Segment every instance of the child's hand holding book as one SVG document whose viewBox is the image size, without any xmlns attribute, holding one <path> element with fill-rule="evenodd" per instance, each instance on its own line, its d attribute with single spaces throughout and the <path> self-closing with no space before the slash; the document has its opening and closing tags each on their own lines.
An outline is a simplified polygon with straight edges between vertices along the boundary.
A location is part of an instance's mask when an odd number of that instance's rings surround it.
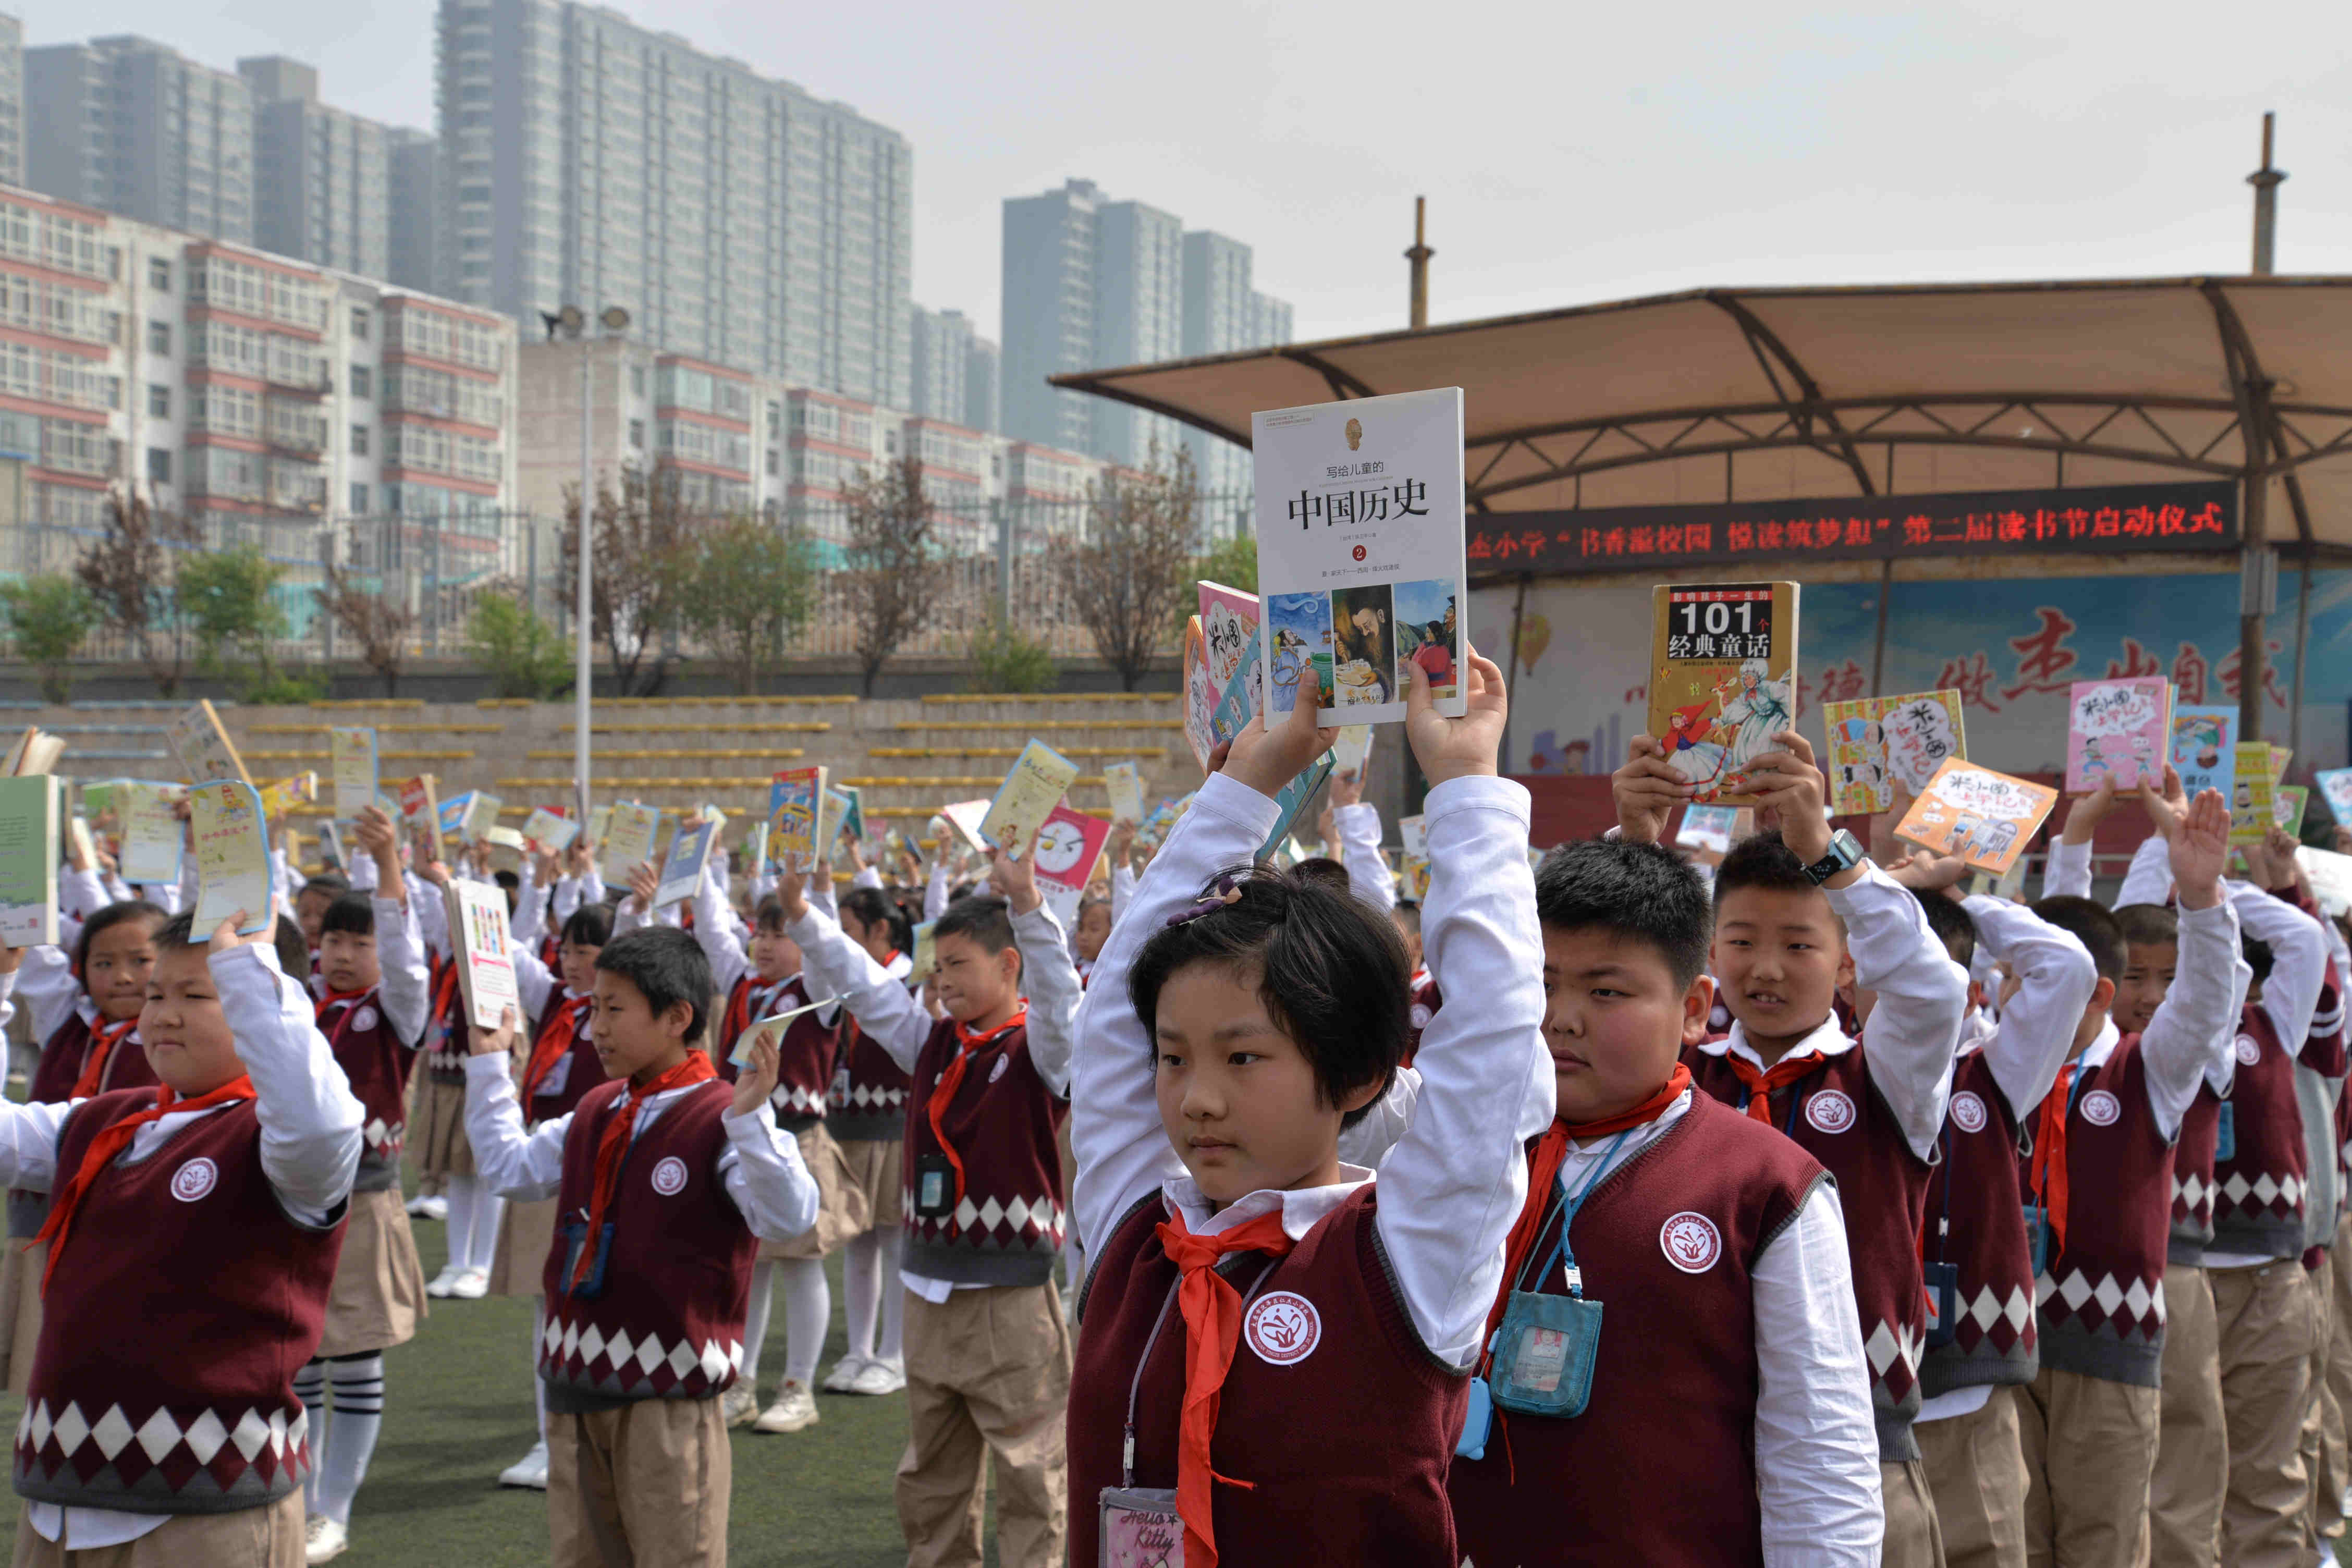
<svg viewBox="0 0 2352 1568">
<path fill-rule="evenodd" d="M 1616 811 L 1620 840 L 1635 843 L 1661 842 L 1674 812 L 1693 799 L 1697 789 L 1666 763 L 1664 743 L 1647 733 L 1634 735 L 1629 745 L 1627 762 L 1612 774 L 1612 794 Z"/>
<path fill-rule="evenodd" d="M 1407 695 L 1406 734 L 1431 787 L 1461 776 L 1496 776 L 1501 739 L 1508 712 L 1501 668 L 1465 643 L 1460 674 L 1465 706 L 1461 718 L 1445 718 L 1437 711 L 1430 691 L 1428 671 L 1418 663 L 1408 666 L 1412 679 Z"/>
<path fill-rule="evenodd" d="M 512 1052 L 519 1031 L 518 1018 L 514 1009 L 510 1005 L 503 1010 L 499 1028 L 488 1031 L 477 1025 L 468 1025 L 468 1052 L 472 1056 L 507 1055 Z"/>
</svg>

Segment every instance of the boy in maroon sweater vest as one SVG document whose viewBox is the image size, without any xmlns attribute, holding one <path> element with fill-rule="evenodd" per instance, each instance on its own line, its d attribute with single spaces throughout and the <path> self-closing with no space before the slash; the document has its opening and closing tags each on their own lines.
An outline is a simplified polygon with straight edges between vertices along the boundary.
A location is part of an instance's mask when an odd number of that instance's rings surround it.
<svg viewBox="0 0 2352 1568">
<path fill-rule="evenodd" d="M 159 932 L 140 1032 L 160 1086 L 51 1104 L 0 1104 L 0 1181 L 51 1190 L 45 1319 L 16 1448 L 15 1489 L 26 1500 L 14 1551 L 18 1568 L 66 1568 L 97 1554 L 132 1568 L 291 1568 L 306 1561 L 303 1485 L 314 1461 L 306 1416 L 291 1384 L 320 1339 L 365 1118 L 315 1023 L 300 982 L 308 958 L 293 924 L 277 921 L 280 940 L 239 937 L 242 911 L 198 944 L 184 913 Z M 0 949 L 0 996 L 23 954 Z"/>
<path fill-rule="evenodd" d="M 841 996 L 855 1026 L 912 1077 L 906 1123 L 903 1280 L 909 1443 L 898 1467 L 894 1493 L 912 1568 L 980 1562 L 981 1488 L 989 1460 L 996 1466 L 1000 1561 L 1021 1564 L 1061 1562 L 1067 1531 L 1066 1471 L 1062 1426 L 1069 1380 L 1069 1338 L 1051 1274 L 1066 1232 L 1057 1138 L 1068 1079 L 1067 1039 L 1031 1034 L 1022 995 L 1022 945 L 1060 941 L 1059 929 L 1043 907 L 1012 917 L 996 899 L 969 896 L 952 902 L 934 923 L 934 990 L 948 1016 L 935 1021 L 898 979 L 808 902 L 799 872 L 787 871 L 777 889 L 807 971 L 824 990 Z"/>
<path fill-rule="evenodd" d="M 526 1132 L 507 1063 L 518 1030 L 512 1014 L 498 1032 L 472 1030 L 467 1125 L 485 1179 L 508 1199 L 559 1198 L 560 1222 L 544 1263 L 540 1372 L 547 1405 L 549 1516 L 554 1568 L 717 1568 L 725 1563 L 731 1456 L 719 1399 L 740 1371 L 751 1265 L 758 1241 L 788 1239 L 813 1222 L 819 1200 L 793 1139 L 777 1129 L 768 1102 L 779 1072 L 775 1046 L 762 1038 L 735 1085 L 723 1082 L 701 1046 L 713 984 L 708 962 L 688 933 L 659 925 L 621 934 L 599 951 L 593 984 L 595 1048 L 608 1077 L 568 1113 Z"/>
<path fill-rule="evenodd" d="M 1942 1554 L 1932 1495 L 1910 1427 L 1921 1402 L 1916 1371 L 1927 1328 L 1919 1236 L 1968 991 L 1968 973 L 1949 958 L 1909 889 L 1875 866 L 1850 835 L 1833 837 L 1823 813 L 1824 782 L 1807 740 L 1786 731 L 1782 751 L 1764 754 L 1750 771 L 1762 803 L 1758 818 L 1780 824 L 1734 845 L 1716 871 L 1713 972 L 1733 1023 L 1728 1034 L 1685 1050 L 1697 1087 L 1789 1135 L 1825 1165 L 1838 1184 L 1878 1434 L 1886 1526 L 1885 1562 L 1895 1568 L 1937 1562 Z M 1692 788 L 1666 765 L 1657 742 L 1641 736 L 1614 780 L 1622 837 L 1654 843 Z M 1858 1038 L 1849 1036 L 1834 1010 L 1841 987 L 1852 986 L 1863 1021 Z"/>
</svg>

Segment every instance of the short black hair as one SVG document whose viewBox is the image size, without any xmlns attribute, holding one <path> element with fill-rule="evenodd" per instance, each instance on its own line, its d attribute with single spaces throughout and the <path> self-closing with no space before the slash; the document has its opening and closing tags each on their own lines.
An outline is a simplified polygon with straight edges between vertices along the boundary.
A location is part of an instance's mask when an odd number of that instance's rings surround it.
<svg viewBox="0 0 2352 1568">
<path fill-rule="evenodd" d="M 1317 856 L 1301 858 L 1291 868 L 1293 876 L 1320 880 L 1327 885 L 1344 890 L 1350 888 L 1348 874 L 1340 862 L 1327 856 Z"/>
<path fill-rule="evenodd" d="M 1332 1106 L 1370 1085 L 1385 1093 L 1403 1056 L 1408 1036 L 1408 967 L 1402 940 L 1381 910 L 1320 877 L 1262 866 L 1227 871 L 1208 885 L 1237 887 L 1239 899 L 1153 934 L 1139 952 L 1129 978 L 1129 999 L 1149 1034 L 1154 1034 L 1158 996 L 1173 975 L 1196 963 L 1210 963 L 1253 974 L 1265 1012 L 1306 1056 L 1323 1102 Z M 1374 1100 L 1343 1117 L 1343 1126 L 1352 1126 L 1369 1112 Z"/>
<path fill-rule="evenodd" d="M 84 975 L 89 950 L 96 937 L 114 926 L 136 920 L 150 920 L 155 923 L 149 936 L 154 940 L 154 930 L 159 930 L 170 921 L 171 915 L 159 906 L 146 900 L 135 899 L 110 903 L 92 914 L 84 923 L 75 946 L 72 966 L 76 977 Z"/>
<path fill-rule="evenodd" d="M 492 874 L 493 881 L 501 889 L 510 893 L 519 891 L 520 885 L 520 879 L 517 872 L 509 868 L 501 868 L 495 870 Z"/>
<path fill-rule="evenodd" d="M 321 935 L 331 932 L 371 936 L 374 934 L 375 923 L 372 897 L 366 893 L 352 891 L 338 895 L 326 910 L 320 923 Z"/>
<path fill-rule="evenodd" d="M 1706 969 L 1712 933 L 1712 913 L 1703 879 L 1677 855 L 1659 845 L 1595 840 L 1559 845 L 1546 855 L 1535 876 L 1537 910 L 1542 926 L 1563 931 L 1598 928 L 1652 945 L 1664 959 L 1676 984 L 1685 988 Z"/>
<path fill-rule="evenodd" d="M 954 899 L 933 924 L 933 942 L 952 935 L 963 935 L 992 954 L 1016 948 L 1009 910 L 1004 901 L 992 896 L 975 894 Z"/>
<path fill-rule="evenodd" d="M 1775 827 L 1760 831 L 1737 842 L 1727 850 L 1714 877 L 1713 901 L 1718 910 L 1728 893 L 1748 889 L 1779 892 L 1805 892 L 1818 889 L 1802 863 L 1785 845 L 1780 829 Z"/>
<path fill-rule="evenodd" d="M 759 900 L 753 910 L 751 924 L 755 931 L 783 931 L 788 924 L 782 898 L 778 894 L 769 893 Z"/>
<path fill-rule="evenodd" d="M 2263 940 L 2242 934 L 2242 950 L 2243 957 L 2250 967 L 2255 983 L 2266 983 L 2274 966 L 2274 954 L 2272 946 Z"/>
<path fill-rule="evenodd" d="M 271 940 L 282 973 L 300 984 L 308 980 L 310 970 L 310 955 L 307 942 L 297 921 L 279 914 L 275 920 Z M 156 934 L 155 941 L 160 952 L 208 945 L 210 931 L 200 936 L 194 931 L 194 911 L 193 907 L 169 918 Z"/>
<path fill-rule="evenodd" d="M 628 981 L 645 998 L 656 1016 L 679 1001 L 689 1003 L 692 1012 L 684 1039 L 690 1046 L 699 1044 L 704 1034 L 707 1009 L 716 983 L 708 959 L 695 937 L 679 928 L 657 924 L 635 928 L 603 944 L 595 962 L 597 971 L 613 973 Z"/>
<path fill-rule="evenodd" d="M 1920 905 L 1930 931 L 1937 937 L 1953 961 L 1965 968 L 1971 966 L 1977 949 L 1979 937 L 1972 921 L 1962 905 L 1939 891 L 1924 891 L 1916 888 L 1910 889 Z"/>
<path fill-rule="evenodd" d="M 2089 952 L 2098 976 L 2114 982 L 2121 977 L 2126 963 L 2126 940 L 2116 915 L 2102 905 L 2087 898 L 2061 895 L 2042 899 L 2029 906 L 2031 911 L 2042 920 L 2075 936 Z"/>
<path fill-rule="evenodd" d="M 297 897 L 315 891 L 331 900 L 351 890 L 349 881 L 342 874 L 332 871 L 323 871 L 319 875 L 310 878 L 297 893 Z"/>
<path fill-rule="evenodd" d="M 883 925 L 888 931 L 891 946 L 903 951 L 911 945 L 911 926 L 900 906 L 879 889 L 855 886 L 841 897 L 838 907 L 843 914 L 855 914 L 865 926 Z"/>
<path fill-rule="evenodd" d="M 613 909 L 611 905 L 599 901 L 585 901 L 563 922 L 559 941 L 579 947 L 601 948 L 612 940 Z"/>
<path fill-rule="evenodd" d="M 2119 907 L 2113 911 L 2122 935 L 2127 944 L 2152 946 L 2178 946 L 2178 916 L 2171 908 L 2156 904 L 2136 903 Z"/>
<path fill-rule="evenodd" d="M 1087 912 L 1097 909 L 1104 910 L 1108 913 L 1111 907 L 1110 900 L 1103 897 L 1088 897 L 1082 900 L 1076 911 L 1076 920 L 1082 923 Z"/>
</svg>

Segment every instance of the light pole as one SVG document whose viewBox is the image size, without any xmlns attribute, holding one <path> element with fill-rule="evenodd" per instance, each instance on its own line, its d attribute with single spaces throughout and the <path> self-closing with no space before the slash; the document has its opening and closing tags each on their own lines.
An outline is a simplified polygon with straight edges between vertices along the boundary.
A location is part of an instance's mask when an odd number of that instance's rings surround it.
<svg viewBox="0 0 2352 1568">
<path fill-rule="evenodd" d="M 591 521 L 593 514 L 592 421 L 593 341 L 585 334 L 586 317 L 578 306 L 566 303 L 558 313 L 541 312 L 551 342 L 559 331 L 580 343 L 580 462 L 575 624 L 575 782 L 577 818 L 584 833 L 589 812 L 592 654 L 592 623 Z M 616 339 L 625 332 L 631 318 L 624 308 L 608 305 L 598 318 L 606 336 Z"/>
</svg>

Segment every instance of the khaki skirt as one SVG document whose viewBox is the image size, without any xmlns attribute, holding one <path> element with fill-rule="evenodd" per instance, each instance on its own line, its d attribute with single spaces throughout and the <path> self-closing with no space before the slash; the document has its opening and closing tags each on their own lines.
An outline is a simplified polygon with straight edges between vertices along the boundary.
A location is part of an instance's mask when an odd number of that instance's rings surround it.
<svg viewBox="0 0 2352 1568">
<path fill-rule="evenodd" d="M 509 1199 L 503 1204 L 488 1287 L 489 1295 L 503 1297 L 534 1298 L 542 1294 L 545 1264 L 554 1238 L 559 1199 L 553 1197 L 526 1202 Z"/>
<path fill-rule="evenodd" d="M 803 1162 L 820 1188 L 819 1214 L 809 1229 L 785 1242 L 761 1242 L 758 1256 L 766 1259 L 813 1259 L 826 1257 L 866 1228 L 867 1201 L 845 1159 L 845 1146 L 833 1138 L 821 1121 L 795 1134 Z"/>
<path fill-rule="evenodd" d="M 415 1336 L 418 1321 L 428 1313 L 424 1276 L 401 1192 L 397 1188 L 353 1194 L 318 1354 L 322 1357 L 364 1353 L 404 1343 Z"/>
<path fill-rule="evenodd" d="M 464 1124 L 466 1085 L 430 1081 L 426 1075 L 417 1075 L 427 1079 L 417 1090 L 417 1105 L 409 1123 L 410 1145 L 422 1176 L 472 1176 L 477 1171 L 474 1156 Z"/>
<path fill-rule="evenodd" d="M 21 1394 L 28 1390 L 42 1320 L 40 1284 L 48 1252 L 48 1243 L 38 1241 L 24 1242 L 7 1241 L 5 1260 L 0 1262 L 0 1310 L 5 1310 L 7 1332 L 0 1338 L 0 1354 L 5 1354 L 5 1380 L 8 1391 Z"/>
<path fill-rule="evenodd" d="M 903 1139 L 837 1142 L 835 1145 L 852 1184 L 862 1197 L 865 1212 L 856 1234 L 900 1226 L 903 1214 Z"/>
</svg>

